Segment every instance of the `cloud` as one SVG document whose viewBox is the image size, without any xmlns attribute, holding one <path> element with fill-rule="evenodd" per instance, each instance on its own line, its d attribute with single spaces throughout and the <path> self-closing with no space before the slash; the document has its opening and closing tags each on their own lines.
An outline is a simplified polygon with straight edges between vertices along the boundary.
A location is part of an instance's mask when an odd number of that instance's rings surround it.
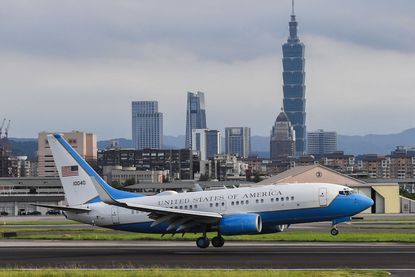
<svg viewBox="0 0 415 277">
<path fill-rule="evenodd" d="M 227 126 L 238 125 L 251 127 L 253 134 L 268 135 L 282 102 L 281 45 L 287 38 L 290 1 L 253 0 L 205 1 L 58 1 L 4 1 L 0 14 L 0 81 L 1 87 L 0 116 L 13 119 L 11 135 L 33 137 L 41 130 L 68 130 L 77 129 L 96 132 L 100 138 L 130 137 L 130 106 L 132 100 L 158 100 L 160 109 L 164 114 L 165 134 L 184 134 L 186 92 L 200 90 L 206 93 L 208 124 L 210 128 L 222 129 Z M 304 0 L 296 2 L 296 11 L 300 26 L 300 36 L 306 45 L 307 124 L 309 130 L 320 128 L 334 130 L 346 134 L 357 134 L 391 132 L 413 127 L 410 108 L 415 59 L 413 1 L 376 1 Z"/>
</svg>

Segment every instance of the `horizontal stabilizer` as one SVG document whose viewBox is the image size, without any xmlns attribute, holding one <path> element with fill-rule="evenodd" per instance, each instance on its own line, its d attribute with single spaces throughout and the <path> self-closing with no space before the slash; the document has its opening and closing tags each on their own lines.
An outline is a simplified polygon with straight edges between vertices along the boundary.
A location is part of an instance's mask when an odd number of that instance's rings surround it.
<svg viewBox="0 0 415 277">
<path fill-rule="evenodd" d="M 91 209 L 77 207 L 73 207 L 57 205 L 53 205 L 35 204 L 30 204 L 33 206 L 48 208 L 65 211 L 79 213 L 85 213 L 91 211 Z"/>
</svg>

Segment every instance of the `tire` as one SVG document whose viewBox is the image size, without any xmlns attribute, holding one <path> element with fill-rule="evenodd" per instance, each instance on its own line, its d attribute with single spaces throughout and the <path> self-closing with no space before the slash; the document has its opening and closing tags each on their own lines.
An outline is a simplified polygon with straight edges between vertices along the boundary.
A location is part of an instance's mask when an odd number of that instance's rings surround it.
<svg viewBox="0 0 415 277">
<path fill-rule="evenodd" d="M 223 246 L 225 241 L 224 241 L 223 237 L 219 236 L 217 236 L 213 238 L 212 241 L 212 246 L 216 247 L 219 248 L 217 247 L 221 247 Z"/>
<path fill-rule="evenodd" d="M 196 243 L 197 247 L 198 247 L 203 249 L 208 247 L 210 243 L 209 239 L 205 237 L 199 237 L 196 241 Z"/>
<path fill-rule="evenodd" d="M 339 231 L 335 228 L 332 228 L 330 232 L 331 234 L 331 235 L 335 236 L 338 235 Z"/>
</svg>

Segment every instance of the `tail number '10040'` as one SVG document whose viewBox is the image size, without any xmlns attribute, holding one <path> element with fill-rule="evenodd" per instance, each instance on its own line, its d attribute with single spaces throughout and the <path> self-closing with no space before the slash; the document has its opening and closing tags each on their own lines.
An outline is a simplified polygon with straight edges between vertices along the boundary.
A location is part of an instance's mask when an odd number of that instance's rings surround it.
<svg viewBox="0 0 415 277">
<path fill-rule="evenodd" d="M 82 180 L 84 181 L 75 181 L 74 180 L 73 185 L 76 186 L 86 185 L 86 181 Z"/>
</svg>

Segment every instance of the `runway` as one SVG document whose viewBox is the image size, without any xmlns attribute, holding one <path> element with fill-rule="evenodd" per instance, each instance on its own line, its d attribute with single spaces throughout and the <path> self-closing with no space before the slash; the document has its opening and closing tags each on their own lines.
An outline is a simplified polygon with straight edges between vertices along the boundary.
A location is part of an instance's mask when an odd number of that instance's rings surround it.
<svg viewBox="0 0 415 277">
<path fill-rule="evenodd" d="M 271 243 L 245 242 L 227 242 L 223 248 L 198 249 L 192 242 L 112 241 L 65 241 L 1 240 L 0 245 L 0 267 L 37 268 L 53 267 L 64 268 L 137 268 L 150 267 L 173 268 L 205 268 L 286 269 L 334 269 L 338 268 L 399 270 L 395 272 L 415 274 L 415 245 L 407 244 L 373 243 Z"/>
</svg>

